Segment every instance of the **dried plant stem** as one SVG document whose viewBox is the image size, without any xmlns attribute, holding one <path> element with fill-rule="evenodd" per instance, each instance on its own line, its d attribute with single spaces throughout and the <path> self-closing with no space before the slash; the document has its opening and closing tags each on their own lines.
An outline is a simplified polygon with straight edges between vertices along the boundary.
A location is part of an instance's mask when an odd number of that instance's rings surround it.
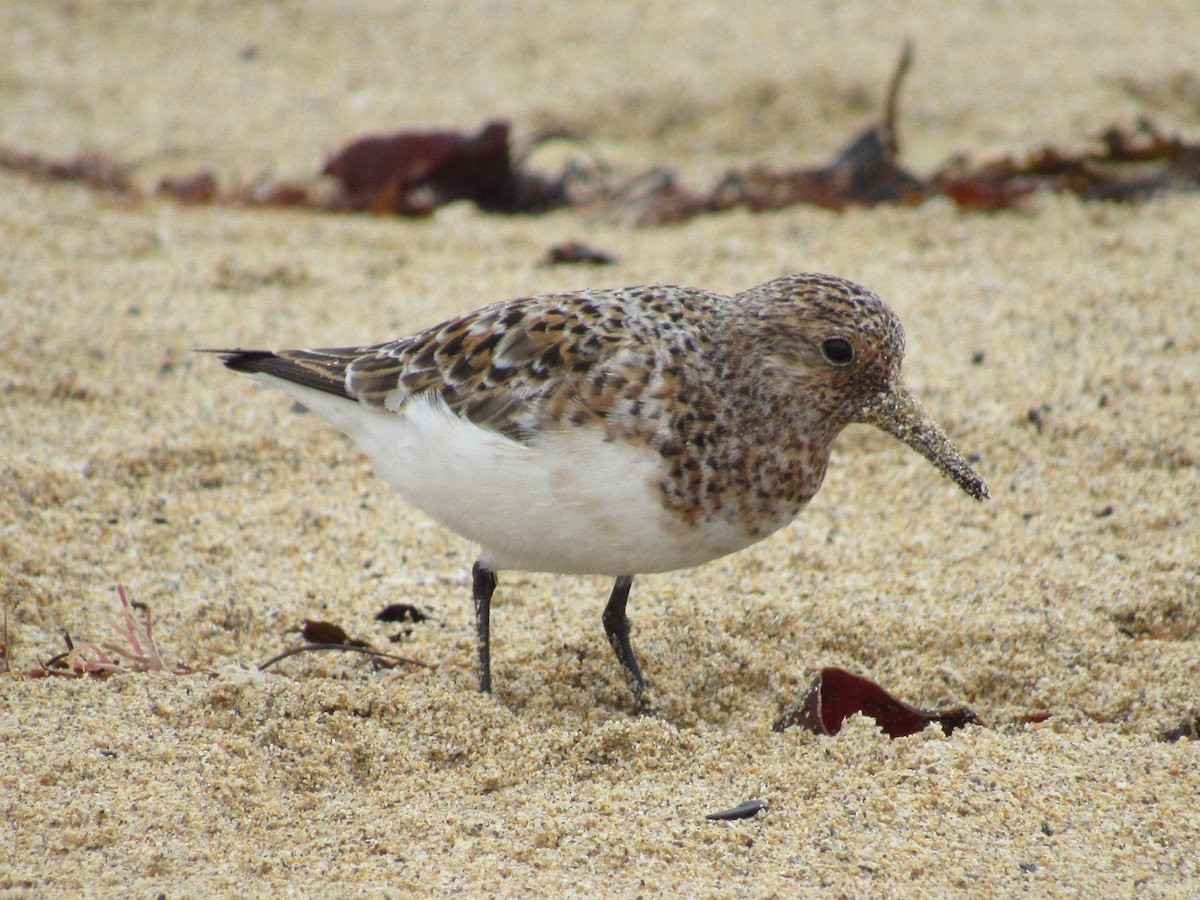
<svg viewBox="0 0 1200 900">
<path fill-rule="evenodd" d="M 258 668 L 262 671 L 282 660 L 301 653 L 315 651 L 338 651 L 351 652 L 396 662 L 400 664 L 411 665 L 431 669 L 435 667 L 431 664 L 425 662 L 372 649 L 348 644 L 336 643 L 322 643 L 320 644 L 308 644 L 285 651 L 260 664 Z"/>
<path fill-rule="evenodd" d="M 68 650 L 44 664 L 46 670 L 56 674 L 78 677 L 85 675 L 105 675 L 120 671 L 146 672 L 151 671 L 167 671 L 177 674 L 186 674 L 194 671 L 183 664 L 166 665 L 153 639 L 151 611 L 145 608 L 145 625 L 139 623 L 122 585 L 117 585 L 117 591 L 121 608 L 121 616 L 110 623 L 110 627 L 120 641 L 114 640 L 76 645 L 64 634 Z M 122 667 L 122 660 L 128 664 Z"/>
</svg>

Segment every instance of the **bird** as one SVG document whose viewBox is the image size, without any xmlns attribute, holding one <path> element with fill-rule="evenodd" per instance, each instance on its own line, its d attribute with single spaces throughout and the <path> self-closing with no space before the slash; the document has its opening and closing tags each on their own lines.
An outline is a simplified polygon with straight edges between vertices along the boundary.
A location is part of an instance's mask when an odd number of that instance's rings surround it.
<svg viewBox="0 0 1200 900">
<path fill-rule="evenodd" d="M 634 576 L 691 568 L 747 548 L 790 523 L 815 495 L 824 478 L 835 438 L 850 423 L 872 424 L 916 450 L 972 498 L 987 499 L 988 486 L 900 380 L 906 339 L 899 318 L 873 291 L 845 279 L 816 272 L 781 276 L 733 295 L 664 284 L 546 294 L 496 302 L 399 339 L 354 347 L 278 350 L 214 350 L 228 368 L 280 389 L 350 437 L 403 499 L 479 547 L 471 577 L 480 691 L 491 693 L 490 606 L 500 573 L 513 570 L 607 576 L 615 580 L 600 619 L 632 692 L 635 712 L 650 712 L 646 680 L 631 644 L 627 605 Z"/>
</svg>

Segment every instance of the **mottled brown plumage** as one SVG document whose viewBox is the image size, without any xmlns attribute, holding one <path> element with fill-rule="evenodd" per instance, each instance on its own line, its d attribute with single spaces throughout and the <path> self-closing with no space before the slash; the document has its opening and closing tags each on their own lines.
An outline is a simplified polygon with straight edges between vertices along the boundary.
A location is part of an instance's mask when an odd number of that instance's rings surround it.
<svg viewBox="0 0 1200 900">
<path fill-rule="evenodd" d="M 227 366 L 268 377 L 359 440 L 384 476 L 415 503 L 482 546 L 479 570 L 515 568 L 625 575 L 690 566 L 743 548 L 789 523 L 819 489 L 836 435 L 850 422 L 870 422 L 906 441 L 977 499 L 987 497 L 987 487 L 899 382 L 905 336 L 897 318 L 879 298 L 860 286 L 827 275 L 803 274 L 780 278 L 730 297 L 695 289 L 660 285 L 540 296 L 500 302 L 390 343 L 353 348 L 226 352 Z M 641 701 L 642 680 L 622 627 L 624 601 L 615 590 L 605 625 Z M 501 513 L 491 520 L 465 486 L 480 468 L 489 474 L 476 486 Z M 458 448 L 441 460 L 431 441 Z M 486 611 L 477 572 L 476 607 Z"/>
</svg>

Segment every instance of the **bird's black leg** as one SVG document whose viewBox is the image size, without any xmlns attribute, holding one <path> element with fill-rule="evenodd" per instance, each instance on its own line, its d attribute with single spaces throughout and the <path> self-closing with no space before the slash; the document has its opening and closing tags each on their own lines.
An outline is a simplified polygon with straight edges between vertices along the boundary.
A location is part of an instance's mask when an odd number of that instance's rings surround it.
<svg viewBox="0 0 1200 900">
<path fill-rule="evenodd" d="M 480 692 L 491 693 L 490 650 L 490 601 L 497 584 L 496 574 L 477 560 L 472 571 L 478 655 L 480 670 Z"/>
<path fill-rule="evenodd" d="M 635 713 L 642 714 L 649 712 L 644 696 L 646 684 L 637 660 L 629 640 L 630 624 L 625 611 L 633 576 L 620 576 L 616 580 L 602 617 L 606 635 L 622 666 L 633 691 L 635 702 Z"/>
</svg>

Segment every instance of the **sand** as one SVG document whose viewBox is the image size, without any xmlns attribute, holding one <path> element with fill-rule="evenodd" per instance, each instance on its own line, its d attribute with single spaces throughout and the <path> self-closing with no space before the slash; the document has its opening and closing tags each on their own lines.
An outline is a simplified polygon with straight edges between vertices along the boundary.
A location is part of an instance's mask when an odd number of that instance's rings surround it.
<svg viewBox="0 0 1200 900">
<path fill-rule="evenodd" d="M 0 890 L 6 895 L 656 895 L 1200 895 L 1200 744 L 1160 738 L 1200 704 L 1200 261 L 1200 199 L 1186 194 L 1123 207 L 1042 196 L 1017 213 L 964 214 L 943 203 L 836 214 L 803 207 L 757 217 L 740 211 L 669 228 L 637 229 L 586 211 L 503 219 L 458 204 L 423 222 L 142 202 L 0 172 L 0 589 L 8 609 L 11 672 L 0 676 Z M 61 157 L 88 151 L 140 162 L 139 181 L 212 167 L 228 182 L 310 177 L 331 150 L 360 132 L 511 118 L 520 137 L 554 124 L 582 128 L 623 172 L 666 163 L 703 186 L 734 164 L 820 162 L 872 118 L 905 35 L 919 53 L 901 105 L 906 162 L 923 172 L 952 157 L 1082 145 L 1103 126 L 1145 114 L 1196 137 L 1200 110 L 1200 11 L 1184 3 L 918 4 L 882 16 L 870 2 L 779 4 L 749 0 L 728 13 L 718 5 L 499 4 L 33 3 L 0 6 L 0 144 Z M 750 550 L 692 571 L 637 579 L 629 610 L 659 719 L 637 719 L 598 620 L 608 586 L 602 579 L 505 573 L 493 614 L 495 696 L 477 695 L 468 576 L 473 550 L 391 494 L 344 437 L 192 348 L 334 345 L 392 338 L 493 300 L 535 292 L 665 281 L 731 291 L 802 269 L 833 272 L 868 284 L 892 303 L 909 330 L 907 381 L 989 480 L 994 499 L 976 505 L 895 440 L 859 426 L 840 437 L 825 487 L 795 524 Z M 988 725 L 892 741 L 860 717 L 834 738 L 769 727 L 827 664 L 862 673 L 921 706 L 969 704 Z M 29 676 L 64 643 L 109 638 L 118 584 L 151 609 L 162 656 L 196 674 L 122 674 L 101 681 Z M 360 657 L 311 653 L 258 672 L 306 617 L 331 620 L 378 646 L 436 666 L 376 672 Z M 580 238 L 620 258 L 606 270 L 538 266 L 547 246 Z M 412 602 L 431 616 L 398 643 L 374 613 L 391 602 Z M 771 805 L 753 821 L 709 823 L 704 816 L 754 797 Z"/>
</svg>

